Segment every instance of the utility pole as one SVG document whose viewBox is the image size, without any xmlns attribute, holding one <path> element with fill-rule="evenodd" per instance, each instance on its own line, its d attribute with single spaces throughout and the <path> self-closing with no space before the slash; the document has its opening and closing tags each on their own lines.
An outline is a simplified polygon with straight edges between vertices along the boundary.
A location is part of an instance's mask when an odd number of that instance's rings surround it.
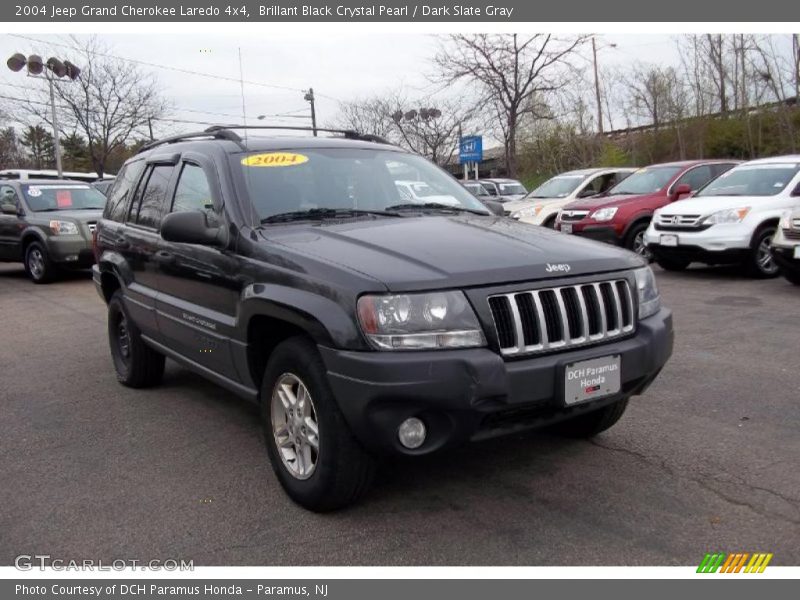
<svg viewBox="0 0 800 600">
<path fill-rule="evenodd" d="M 603 125 L 602 104 L 601 99 L 600 86 L 598 73 L 597 54 L 596 41 L 594 36 L 592 36 L 593 66 L 594 72 L 595 90 L 597 106 L 598 126 L 598 131 L 601 135 L 604 132 Z"/>
<path fill-rule="evenodd" d="M 313 134 L 316 138 L 317 134 L 316 116 L 315 107 L 315 100 L 313 88 L 309 88 L 308 92 L 305 94 L 304 99 L 310 103 L 311 118 Z"/>
<path fill-rule="evenodd" d="M 50 91 L 51 110 L 53 131 L 54 144 L 56 164 L 58 176 L 59 180 L 63 178 L 63 173 L 61 149 L 56 107 L 55 104 L 55 97 L 54 86 L 52 78 L 48 75 L 47 77 L 49 85 Z"/>
</svg>

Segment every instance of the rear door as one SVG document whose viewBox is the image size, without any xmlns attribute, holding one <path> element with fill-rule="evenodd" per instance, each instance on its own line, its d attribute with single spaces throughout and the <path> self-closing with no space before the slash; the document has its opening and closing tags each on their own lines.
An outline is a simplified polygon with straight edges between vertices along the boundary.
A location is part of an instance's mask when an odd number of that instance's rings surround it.
<svg viewBox="0 0 800 600">
<path fill-rule="evenodd" d="M 241 275 L 240 260 L 237 255 L 224 249 L 203 245 L 167 242 L 162 240 L 161 250 L 156 254 L 159 292 L 156 304 L 159 329 L 164 344 L 194 362 L 230 379 L 238 380 L 232 357 L 232 345 L 237 343 L 234 337 L 238 303 L 245 282 Z M 187 152 L 182 158 L 173 194 L 167 204 L 166 212 L 196 211 L 203 212 L 210 225 L 224 225 L 219 179 L 213 162 L 205 156 Z"/>
<path fill-rule="evenodd" d="M 8 214 L 0 209 L 0 260 L 7 261 L 17 261 L 22 260 L 20 243 L 23 226 L 23 220 L 19 217 L 20 205 L 18 196 L 14 187 L 8 184 L 0 185 L 0 208 L 5 207 L 13 207 L 18 211 L 14 214 Z"/>
<path fill-rule="evenodd" d="M 116 251 L 123 257 L 129 279 L 125 296 L 126 306 L 141 330 L 150 337 L 158 337 L 157 319 L 155 314 L 156 298 L 158 290 L 158 268 L 156 254 L 160 249 L 160 237 L 159 230 L 165 202 L 170 193 L 174 171 L 174 164 L 154 161 L 149 161 L 128 209 L 124 227 L 119 229 L 117 239 L 114 240 Z"/>
</svg>

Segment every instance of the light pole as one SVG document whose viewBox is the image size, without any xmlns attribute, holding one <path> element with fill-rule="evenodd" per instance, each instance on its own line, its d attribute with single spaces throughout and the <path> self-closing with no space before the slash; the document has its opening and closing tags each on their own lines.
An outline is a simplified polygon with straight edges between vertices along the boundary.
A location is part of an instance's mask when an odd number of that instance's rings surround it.
<svg viewBox="0 0 800 600">
<path fill-rule="evenodd" d="M 15 53 L 7 60 L 7 66 L 11 71 L 18 72 L 27 66 L 28 76 L 30 77 L 47 79 L 49 86 L 55 157 L 57 170 L 59 179 L 63 177 L 63 172 L 61 151 L 59 131 L 55 101 L 54 75 L 59 78 L 67 77 L 72 81 L 77 79 L 81 71 L 78 67 L 66 60 L 62 61 L 54 57 L 49 58 L 45 64 L 39 55 L 32 54 L 26 58 L 22 53 Z"/>
<path fill-rule="evenodd" d="M 304 99 L 310 103 L 311 118 L 313 134 L 316 138 L 317 134 L 316 122 L 315 103 L 315 98 L 313 88 L 309 88 L 308 92 L 305 94 Z"/>
<path fill-rule="evenodd" d="M 600 86 L 598 71 L 597 54 L 597 49 L 595 36 L 592 36 L 593 67 L 594 73 L 595 90 L 597 107 L 598 125 L 598 130 L 601 135 L 604 131 L 603 123 L 602 104 Z M 606 47 L 616 48 L 616 43 L 611 43 Z"/>
</svg>

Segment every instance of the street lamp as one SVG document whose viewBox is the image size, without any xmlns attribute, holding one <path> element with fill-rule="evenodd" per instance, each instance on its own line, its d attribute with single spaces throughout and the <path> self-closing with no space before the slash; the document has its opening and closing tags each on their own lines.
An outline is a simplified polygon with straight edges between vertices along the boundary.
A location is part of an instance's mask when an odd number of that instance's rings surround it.
<svg viewBox="0 0 800 600">
<path fill-rule="evenodd" d="M 315 98 L 313 88 L 309 88 L 308 92 L 304 96 L 304 100 L 310 103 L 311 118 L 313 134 L 316 138 L 317 134 L 316 122 L 315 103 Z"/>
<path fill-rule="evenodd" d="M 39 55 L 31 54 L 27 58 L 21 53 L 15 53 L 7 61 L 8 68 L 14 72 L 19 72 L 26 66 L 29 77 L 41 78 L 43 73 L 49 84 L 52 121 L 56 162 L 58 177 L 63 178 L 62 159 L 55 102 L 54 81 L 54 76 L 60 79 L 66 77 L 70 81 L 74 81 L 79 77 L 81 70 L 69 61 L 50 57 L 45 64 Z"/>
<path fill-rule="evenodd" d="M 594 72 L 595 88 L 598 116 L 598 130 L 601 135 L 604 131 L 603 124 L 602 105 L 598 72 L 597 53 L 597 49 L 595 36 L 592 36 L 593 66 Z M 617 48 L 617 43 L 610 43 L 604 47 Z"/>
</svg>

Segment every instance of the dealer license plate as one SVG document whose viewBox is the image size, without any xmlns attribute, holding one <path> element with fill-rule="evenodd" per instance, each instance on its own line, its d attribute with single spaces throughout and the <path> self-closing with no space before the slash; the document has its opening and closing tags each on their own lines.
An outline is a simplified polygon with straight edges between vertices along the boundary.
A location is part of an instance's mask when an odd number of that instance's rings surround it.
<svg viewBox="0 0 800 600">
<path fill-rule="evenodd" d="M 567 364 L 565 371 L 565 391 L 564 398 L 567 405 L 577 404 L 611 395 L 619 392 L 621 388 L 620 382 L 621 360 L 620 355 L 615 355 Z"/>
<path fill-rule="evenodd" d="M 678 235 L 660 235 L 660 245 L 665 246 L 669 246 L 674 247 L 678 245 Z"/>
<path fill-rule="evenodd" d="M 573 228 L 572 224 L 563 224 L 562 222 L 561 226 L 560 231 L 564 233 L 571 234 L 573 230 Z"/>
</svg>

